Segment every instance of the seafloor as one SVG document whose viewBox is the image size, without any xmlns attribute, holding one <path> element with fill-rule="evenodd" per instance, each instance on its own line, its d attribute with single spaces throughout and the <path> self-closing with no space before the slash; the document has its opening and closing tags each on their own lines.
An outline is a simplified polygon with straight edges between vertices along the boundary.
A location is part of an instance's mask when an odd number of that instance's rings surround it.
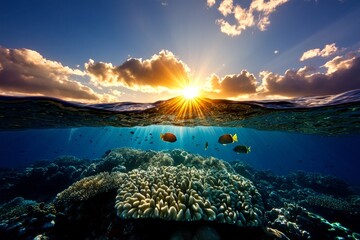
<svg viewBox="0 0 360 240">
<path fill-rule="evenodd" d="M 78 159 L 72 156 L 63 156 L 51 161 L 39 161 L 21 169 L 0 169 L 0 239 L 185 239 L 360 239 L 360 189 L 349 185 L 337 178 L 313 173 L 298 172 L 283 176 L 276 175 L 269 171 L 258 171 L 240 162 L 226 162 L 210 157 L 205 158 L 179 149 L 159 152 L 145 151 L 129 148 L 120 148 L 107 151 L 101 158 L 96 160 Z"/>
</svg>

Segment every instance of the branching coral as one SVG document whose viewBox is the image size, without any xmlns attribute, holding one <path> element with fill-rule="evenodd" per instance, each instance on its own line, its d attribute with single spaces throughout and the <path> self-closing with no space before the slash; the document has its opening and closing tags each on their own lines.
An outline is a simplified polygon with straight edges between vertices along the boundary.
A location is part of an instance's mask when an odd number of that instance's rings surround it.
<svg viewBox="0 0 360 240">
<path fill-rule="evenodd" d="M 84 178 L 75 183 L 68 188 L 58 194 L 57 195 L 56 200 L 60 202 L 69 201 L 83 201 L 88 199 L 100 193 L 109 191 L 109 190 L 118 188 L 126 174 L 118 172 L 110 173 L 104 172 L 96 175 Z"/>
</svg>

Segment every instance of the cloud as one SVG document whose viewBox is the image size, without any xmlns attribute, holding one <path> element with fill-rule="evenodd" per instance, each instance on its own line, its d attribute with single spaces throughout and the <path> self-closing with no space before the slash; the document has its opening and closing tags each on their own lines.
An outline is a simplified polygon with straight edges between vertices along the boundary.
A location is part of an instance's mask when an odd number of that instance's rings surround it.
<svg viewBox="0 0 360 240">
<path fill-rule="evenodd" d="M 331 43 L 333 44 L 329 44 L 325 45 L 323 49 L 318 48 L 309 50 L 303 53 L 303 54 L 300 59 L 300 61 L 302 61 L 316 57 L 327 57 L 334 54 L 338 51 L 338 49 L 335 44 L 336 43 Z"/>
<path fill-rule="evenodd" d="M 121 86 L 135 91 L 150 92 L 157 92 L 183 89 L 190 81 L 190 71 L 186 64 L 176 58 L 172 52 L 163 49 L 159 54 L 155 54 L 149 59 L 144 60 L 135 58 L 131 58 L 127 60 L 119 66 L 114 66 L 110 63 L 96 62 L 90 59 L 88 63 L 85 64 L 86 71 L 90 76 L 93 83 L 105 86 Z"/>
<path fill-rule="evenodd" d="M 211 6 L 215 5 L 216 1 L 214 0 L 207 0 L 207 6 L 209 7 L 213 7 Z"/>
<path fill-rule="evenodd" d="M 301 68 L 297 70 L 287 70 L 283 76 L 275 73 L 263 71 L 260 75 L 262 78 L 262 94 L 269 95 L 281 95 L 289 97 L 309 96 L 322 95 L 335 94 L 354 89 L 360 88 L 360 57 L 358 56 L 347 57 L 337 56 L 323 65 L 323 67 L 327 68 L 327 72 L 325 73 L 316 72 L 316 69 L 308 67 Z"/>
<path fill-rule="evenodd" d="M 233 5 L 233 0 L 223 0 L 220 4 L 219 8 L 218 9 L 223 16 L 227 16 L 227 15 L 232 13 Z"/>
<path fill-rule="evenodd" d="M 240 4 L 234 5 L 233 0 L 222 0 L 218 8 L 223 17 L 227 17 L 232 16 L 236 23 L 232 24 L 227 20 L 223 18 L 217 19 L 216 22 L 220 27 L 220 31 L 230 36 L 236 36 L 241 34 L 243 30 L 256 25 L 261 31 L 265 31 L 270 23 L 270 15 L 280 6 L 289 1 L 290 0 L 252 0 L 250 4 L 249 8 L 243 8 Z M 207 6 L 211 7 L 215 5 L 216 1 L 207 0 Z"/>
<path fill-rule="evenodd" d="M 311 96 L 335 94 L 351 90 L 360 88 L 360 52 L 355 52 L 342 56 L 337 56 L 327 62 L 319 68 L 306 66 L 295 70 L 287 70 L 283 75 L 267 71 L 262 71 L 257 80 L 255 75 L 243 69 L 239 74 L 227 75 L 222 78 L 213 73 L 207 80 L 204 90 L 205 95 L 211 98 L 246 99 L 267 99 L 276 97 L 287 98 L 292 97 Z M 326 71 L 319 71 L 324 68 Z"/>
<path fill-rule="evenodd" d="M 353 64 L 356 58 L 357 57 L 345 58 L 341 56 L 336 56 L 336 57 L 324 64 L 323 67 L 327 68 L 327 74 L 331 74 L 338 71 L 339 70 L 344 70 L 353 67 Z"/>
<path fill-rule="evenodd" d="M 27 49 L 11 49 L 0 47 L 0 90 L 2 94 L 15 95 L 33 95 L 48 96 L 70 100 L 93 101 L 101 101 L 101 96 L 97 94 L 90 88 L 76 81 L 70 79 L 71 76 L 83 77 L 85 73 L 77 69 L 72 69 L 58 62 L 49 60 L 43 57 L 42 55 L 35 51 Z"/>
<path fill-rule="evenodd" d="M 218 98 L 235 98 L 247 94 L 252 94 L 256 92 L 256 87 L 257 83 L 254 75 L 243 69 L 240 74 L 227 75 L 221 79 L 215 74 L 213 74 L 209 77 L 205 87 L 205 91 L 209 97 Z"/>
</svg>

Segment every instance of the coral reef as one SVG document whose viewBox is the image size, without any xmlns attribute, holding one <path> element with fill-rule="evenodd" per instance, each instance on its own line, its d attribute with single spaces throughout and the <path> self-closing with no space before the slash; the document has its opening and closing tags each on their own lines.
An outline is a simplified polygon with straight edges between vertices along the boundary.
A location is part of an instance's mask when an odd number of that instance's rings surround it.
<svg viewBox="0 0 360 240">
<path fill-rule="evenodd" d="M 266 218 L 268 221 L 268 226 L 282 232 L 291 239 L 311 239 L 311 236 L 309 232 L 305 230 L 298 226 L 297 221 L 297 217 L 303 212 L 303 208 L 292 204 L 284 203 L 284 207 L 278 208 L 274 208 L 266 212 Z"/>
<path fill-rule="evenodd" d="M 116 172 L 110 173 L 104 172 L 96 175 L 84 178 L 75 183 L 63 191 L 56 195 L 56 201 L 84 201 L 103 192 L 108 192 L 109 190 L 119 188 L 120 184 L 124 179 L 125 173 Z"/>
<path fill-rule="evenodd" d="M 26 200 L 22 197 L 18 197 L 0 206 L 0 233 L 1 239 L 31 239 L 35 237 L 33 236 L 50 232 L 53 228 L 55 224 L 56 211 L 53 204 L 38 203 L 38 202 L 31 200 Z"/>
<path fill-rule="evenodd" d="M 128 173 L 129 179 L 123 182 L 119 188 L 115 206 L 117 210 L 117 215 L 122 218 L 159 218 L 167 220 L 186 221 L 207 220 L 211 221 L 216 220 L 222 223 L 236 224 L 240 226 L 258 226 L 261 224 L 262 208 L 261 198 L 256 189 L 250 181 L 238 175 L 229 173 L 225 171 L 215 171 L 200 169 L 186 167 L 182 165 L 177 166 L 157 167 L 149 167 L 148 171 L 138 170 L 134 170 Z"/>
<path fill-rule="evenodd" d="M 350 212 L 349 213 L 353 211 L 353 208 L 349 202 L 342 199 L 335 198 L 330 196 L 321 194 L 321 195 L 308 196 L 305 201 L 308 205 L 313 206 L 317 206 L 329 209 L 341 211 Z"/>
<path fill-rule="evenodd" d="M 52 200 L 56 194 L 66 188 L 74 182 L 82 178 L 82 173 L 89 165 L 90 161 L 76 158 L 72 156 L 62 156 L 52 161 L 42 161 L 36 162 L 22 170 L 14 171 L 16 170 L 2 172 L 0 186 L 0 204 L 19 196 L 41 202 L 42 201 L 46 202 Z"/>
<path fill-rule="evenodd" d="M 179 149 L 174 149 L 174 150 L 167 151 L 169 150 L 162 151 L 162 152 L 170 154 L 171 158 L 174 160 L 174 164 L 175 166 L 181 164 L 188 167 L 196 167 L 197 169 L 201 169 L 206 168 L 204 169 L 221 170 L 225 170 L 229 172 L 234 172 L 234 171 L 230 164 L 226 162 L 216 158 L 209 156 L 211 157 L 204 157 L 200 155 L 196 154 L 192 154 L 186 151 Z"/>
<path fill-rule="evenodd" d="M 239 227 L 233 224 L 220 224 L 215 221 L 173 221 L 153 218 L 125 219 L 117 217 L 114 208 L 116 191 L 111 191 L 102 193 L 94 197 L 82 202 L 74 202 L 64 205 L 60 213 L 57 214 L 55 227 L 51 233 L 47 235 L 50 239 L 122 239 L 130 240 L 133 239 L 156 239 L 160 240 L 193 239 L 228 239 L 235 236 L 241 236 L 241 240 L 252 240 L 256 239 L 271 240 L 275 238 L 268 238 L 265 232 L 260 228 L 254 228 Z"/>
<path fill-rule="evenodd" d="M 277 175 L 269 171 L 258 171 L 239 161 L 227 162 L 211 157 L 205 157 L 179 149 L 160 151 L 145 151 L 129 148 L 118 148 L 107 151 L 101 159 L 83 160 L 70 156 L 63 156 L 52 161 L 40 161 L 22 169 L 0 169 L 0 235 L 2 239 L 159 239 L 205 239 L 210 236 L 214 239 L 226 239 L 230 236 L 239 236 L 243 239 L 293 239 L 297 240 L 312 239 L 359 239 L 360 225 L 360 190 L 350 186 L 335 177 L 322 175 L 314 173 L 298 172 L 283 176 Z M 159 225 L 162 230 L 159 238 Z"/>
<path fill-rule="evenodd" d="M 266 212 L 266 217 L 268 220 L 268 226 L 278 229 L 284 233 L 291 239 L 320 239 L 318 240 L 327 239 L 359 239 L 359 234 L 343 226 L 337 222 L 330 222 L 324 218 L 307 210 L 307 209 L 297 205 L 291 204 L 284 204 L 284 206 L 280 208 L 275 208 L 270 210 Z"/>
</svg>

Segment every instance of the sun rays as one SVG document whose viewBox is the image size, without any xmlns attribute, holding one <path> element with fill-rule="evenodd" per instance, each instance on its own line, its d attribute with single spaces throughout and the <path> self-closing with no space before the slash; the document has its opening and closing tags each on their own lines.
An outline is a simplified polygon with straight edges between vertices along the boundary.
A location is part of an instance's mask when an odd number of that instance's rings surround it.
<svg viewBox="0 0 360 240">
<path fill-rule="evenodd" d="M 196 98 L 199 97 L 200 93 L 200 91 L 198 87 L 188 86 L 190 87 L 186 87 L 182 90 L 182 94 L 185 99 L 191 100 Z"/>
<path fill-rule="evenodd" d="M 188 93 L 174 98 L 169 100 L 165 102 L 164 110 L 165 110 L 164 114 L 169 115 L 173 115 L 175 118 L 175 120 L 185 120 L 183 121 L 189 120 L 200 119 L 204 120 L 206 115 L 209 113 L 209 108 L 208 99 L 200 97 L 197 92 L 196 96 L 194 92 L 189 91 Z"/>
</svg>

